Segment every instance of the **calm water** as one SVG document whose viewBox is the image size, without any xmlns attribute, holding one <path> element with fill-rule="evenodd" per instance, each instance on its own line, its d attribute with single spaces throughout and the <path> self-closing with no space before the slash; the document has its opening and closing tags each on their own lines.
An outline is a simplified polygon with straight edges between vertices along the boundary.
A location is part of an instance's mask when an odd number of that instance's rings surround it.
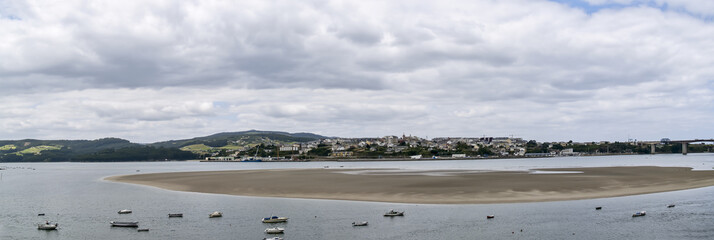
<svg viewBox="0 0 714 240">
<path fill-rule="evenodd" d="M 0 190 L 0 239 L 261 239 L 272 236 L 262 233 L 269 226 L 286 227 L 285 239 L 714 239 L 714 187 L 663 193 L 613 198 L 537 203 L 507 204 L 455 205 L 401 204 L 366 202 L 245 197 L 169 191 L 150 187 L 103 181 L 104 176 L 157 172 L 285 168 L 321 168 L 326 165 L 335 168 L 369 168 L 519 170 L 535 168 L 616 166 L 687 166 L 702 170 L 711 170 L 714 166 L 714 154 L 691 154 L 687 156 L 677 155 L 659 155 L 456 161 L 383 162 L 369 163 L 358 162 L 338 163 L 313 162 L 301 163 L 209 163 L 187 162 L 148 163 L 0 163 L 10 169 L 1 171 Z M 132 228 L 113 228 L 108 225 L 111 220 L 138 221 L 141 228 L 151 228 L 150 232 L 138 232 Z M 36 224 L 47 220 L 60 222 L 59 231 L 36 231 Z M 274 224 L 262 224 L 260 219 L 271 215 L 291 217 L 288 223 Z M 406 217 L 387 218 L 380 216 L 390 209 L 406 210 Z M 208 214 L 216 210 L 224 212 L 224 218 L 209 219 Z M 647 210 L 647 216 L 633 219 L 630 214 L 640 210 Z M 369 221 L 368 227 L 351 227 L 353 221 Z M 167 213 L 184 212 L 184 218 L 168 218 Z M 117 210 L 132 209 L 133 214 L 119 215 Z M 496 219 L 486 220 L 485 215 L 496 214 Z M 676 204 L 676 208 L 665 208 L 670 203 Z M 603 206 L 603 210 L 595 211 L 594 206 Z M 36 216 L 45 212 L 45 217 Z"/>
</svg>

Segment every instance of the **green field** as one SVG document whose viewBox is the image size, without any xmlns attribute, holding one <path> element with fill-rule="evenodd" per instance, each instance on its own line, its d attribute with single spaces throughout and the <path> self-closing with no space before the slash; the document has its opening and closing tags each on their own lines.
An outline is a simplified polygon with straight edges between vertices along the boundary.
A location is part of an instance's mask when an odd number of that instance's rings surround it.
<svg viewBox="0 0 714 240">
<path fill-rule="evenodd" d="M 26 155 L 33 154 L 37 155 L 41 154 L 42 151 L 51 150 L 59 150 L 63 147 L 61 146 L 56 146 L 44 145 L 40 145 L 42 146 L 37 146 L 28 148 L 18 152 L 15 154 L 22 155 Z"/>
<path fill-rule="evenodd" d="M 11 144 L 7 145 L 5 145 L 0 147 L 0 151 L 12 150 L 16 149 L 16 146 Z"/>
<path fill-rule="evenodd" d="M 219 149 L 232 150 L 236 151 L 244 149 L 244 147 L 243 146 L 233 145 L 227 145 L 225 146 L 219 147 Z"/>
<path fill-rule="evenodd" d="M 206 152 L 210 152 L 213 148 L 209 146 L 202 144 L 193 144 L 195 145 L 191 145 L 185 146 L 180 148 L 180 150 L 193 152 L 194 153 Z"/>
</svg>

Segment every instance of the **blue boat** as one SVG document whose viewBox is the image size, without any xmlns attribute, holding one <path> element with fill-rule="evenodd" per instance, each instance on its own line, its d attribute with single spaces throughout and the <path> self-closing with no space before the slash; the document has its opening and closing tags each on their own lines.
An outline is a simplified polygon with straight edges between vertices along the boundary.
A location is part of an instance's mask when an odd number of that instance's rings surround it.
<svg viewBox="0 0 714 240">
<path fill-rule="evenodd" d="M 264 223 L 272 223 L 285 222 L 289 219 L 287 217 L 283 217 L 273 216 L 271 217 L 263 218 L 262 221 Z"/>
</svg>

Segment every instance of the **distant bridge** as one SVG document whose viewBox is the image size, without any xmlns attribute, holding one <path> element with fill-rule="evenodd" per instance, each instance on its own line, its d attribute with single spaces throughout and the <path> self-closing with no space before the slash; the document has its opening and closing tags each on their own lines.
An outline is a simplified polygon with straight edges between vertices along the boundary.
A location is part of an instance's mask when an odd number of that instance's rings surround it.
<svg viewBox="0 0 714 240">
<path fill-rule="evenodd" d="M 655 146 L 658 144 L 677 143 L 681 143 L 682 145 L 682 154 L 687 156 L 687 152 L 688 144 L 698 142 L 714 142 L 714 139 L 703 139 L 683 140 L 667 140 L 669 139 L 662 141 L 642 141 L 641 143 L 645 144 L 649 144 L 651 148 L 651 154 L 655 154 Z"/>
</svg>

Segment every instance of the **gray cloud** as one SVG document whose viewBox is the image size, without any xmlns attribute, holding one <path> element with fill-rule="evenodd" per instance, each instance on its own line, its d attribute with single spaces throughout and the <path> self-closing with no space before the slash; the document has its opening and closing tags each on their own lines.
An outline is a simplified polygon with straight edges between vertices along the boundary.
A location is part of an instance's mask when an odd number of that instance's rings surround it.
<svg viewBox="0 0 714 240">
<path fill-rule="evenodd" d="M 548 1 L 420 1 L 398 2 L 280 1 L 151 1 L 92 1 L 92 5 L 80 0 L 54 4 L 46 1 L 0 2 L 0 100 L 6 105 L 0 112 L 0 134 L 9 138 L 124 137 L 146 142 L 236 130 L 259 129 L 314 132 L 329 135 L 355 136 L 406 133 L 425 136 L 513 134 L 539 139 L 611 139 L 624 132 L 652 139 L 680 134 L 712 134 L 711 126 L 696 130 L 686 127 L 713 118 L 714 66 L 714 25 L 707 18 L 714 13 L 709 3 L 680 0 L 589 0 L 597 11 L 579 9 Z M 156 134 L 143 135 L 149 128 Z M 610 4 L 622 4 L 610 9 Z"/>
</svg>

